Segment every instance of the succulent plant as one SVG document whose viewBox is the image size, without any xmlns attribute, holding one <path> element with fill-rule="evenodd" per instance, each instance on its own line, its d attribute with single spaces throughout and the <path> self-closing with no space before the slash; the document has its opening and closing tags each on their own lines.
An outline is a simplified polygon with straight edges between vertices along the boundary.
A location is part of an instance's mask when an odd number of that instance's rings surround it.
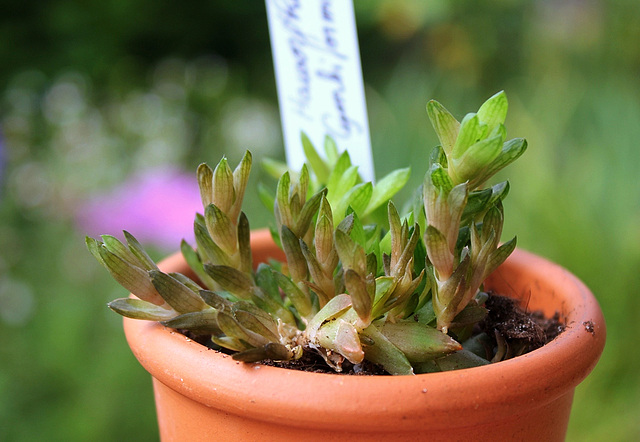
<svg viewBox="0 0 640 442">
<path fill-rule="evenodd" d="M 459 122 L 436 100 L 427 104 L 428 115 L 441 143 L 432 153 L 424 181 L 412 205 L 402 215 L 391 199 L 409 178 L 409 169 L 396 170 L 374 184 L 361 179 L 347 152 L 339 153 L 334 141 L 326 137 L 323 159 L 303 133 L 302 140 L 308 162 L 298 174 L 287 170 L 285 166 L 269 160 L 264 167 L 279 177 L 274 194 L 260 187 L 260 196 L 275 214 L 274 239 L 286 255 L 286 262 L 261 263 L 253 269 L 249 222 L 241 207 L 253 161 L 249 151 L 233 171 L 225 158 L 213 169 L 203 163 L 196 171 L 205 213 L 194 217 L 195 248 L 183 241 L 181 253 L 198 278 L 197 282 L 184 275 L 161 272 L 134 237 L 125 231 L 126 245 L 111 235 L 86 239 L 89 250 L 122 286 L 137 296 L 109 302 L 110 309 L 130 318 L 158 321 L 168 327 L 211 337 L 211 346 L 233 352 L 234 359 L 247 362 L 299 359 L 305 352 L 318 353 L 334 371 L 341 371 L 346 361 L 357 366 L 367 360 L 395 375 L 445 370 L 489 363 L 482 355 L 482 335 L 472 335 L 473 326 L 485 317 L 483 280 L 515 250 L 515 238 L 500 245 L 503 222 L 503 200 L 510 189 L 507 181 L 485 188 L 486 180 L 522 154 L 528 145 L 524 139 L 506 140 L 505 121 L 507 109 L 506 95 L 501 91 Z"/>
</svg>

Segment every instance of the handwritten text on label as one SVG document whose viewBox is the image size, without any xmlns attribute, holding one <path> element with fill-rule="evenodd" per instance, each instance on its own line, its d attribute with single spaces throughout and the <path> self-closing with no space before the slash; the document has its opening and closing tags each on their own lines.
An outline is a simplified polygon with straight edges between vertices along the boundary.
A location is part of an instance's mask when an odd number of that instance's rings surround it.
<svg viewBox="0 0 640 442">
<path fill-rule="evenodd" d="M 352 2 L 348 0 L 266 0 L 267 9 L 287 160 L 291 168 L 298 169 L 303 165 L 304 157 L 300 136 L 301 131 L 305 132 L 318 150 L 322 151 L 325 134 L 335 139 L 339 148 L 348 150 L 353 162 L 358 165 L 362 177 L 371 181 L 374 175 L 368 124 L 354 15 Z"/>
</svg>

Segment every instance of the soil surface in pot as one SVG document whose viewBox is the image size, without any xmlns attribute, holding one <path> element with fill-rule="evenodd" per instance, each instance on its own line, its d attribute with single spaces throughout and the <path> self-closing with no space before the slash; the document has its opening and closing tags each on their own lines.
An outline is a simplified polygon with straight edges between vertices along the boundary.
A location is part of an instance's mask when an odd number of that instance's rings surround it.
<svg viewBox="0 0 640 442">
<path fill-rule="evenodd" d="M 486 359 L 492 362 L 496 362 L 521 355 L 541 347 L 552 340 L 564 330 L 559 313 L 548 319 L 539 311 L 528 312 L 522 309 L 516 300 L 489 292 L 489 297 L 484 305 L 488 310 L 487 316 L 474 327 L 474 335 L 484 333 L 488 338 L 486 344 Z M 384 369 L 368 361 L 355 365 L 345 361 L 342 367 L 342 372 L 337 373 L 327 365 L 323 358 L 317 353 L 305 351 L 301 359 L 290 361 L 274 361 L 268 360 L 260 362 L 265 365 L 310 372 L 344 375 L 389 375 Z M 195 341 L 210 348 L 210 335 L 195 335 L 185 330 L 178 331 Z"/>
<path fill-rule="evenodd" d="M 564 330 L 564 325 L 560 321 L 560 316 L 557 311 L 552 318 L 546 318 L 541 311 L 528 312 L 522 309 L 516 300 L 491 293 L 484 306 L 490 311 L 485 318 L 477 326 L 477 331 L 485 333 L 491 338 L 495 351 L 487 353 L 487 358 L 493 362 L 511 358 L 534 350 L 541 347 L 552 340 Z"/>
</svg>

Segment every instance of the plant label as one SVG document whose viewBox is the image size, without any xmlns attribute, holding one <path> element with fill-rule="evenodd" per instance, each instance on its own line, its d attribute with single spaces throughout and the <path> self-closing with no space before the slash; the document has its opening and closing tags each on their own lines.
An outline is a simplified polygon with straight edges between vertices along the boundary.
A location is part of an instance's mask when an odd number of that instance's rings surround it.
<svg viewBox="0 0 640 442">
<path fill-rule="evenodd" d="M 364 180 L 373 180 L 374 172 L 360 58 L 352 0 L 265 0 L 266 4 L 286 154 L 288 165 L 297 171 L 301 168 L 305 158 L 301 141 L 301 132 L 305 132 L 321 155 L 325 137 L 329 135 L 335 140 L 338 148 L 348 150 L 353 163 L 359 166 L 359 171 Z"/>
</svg>

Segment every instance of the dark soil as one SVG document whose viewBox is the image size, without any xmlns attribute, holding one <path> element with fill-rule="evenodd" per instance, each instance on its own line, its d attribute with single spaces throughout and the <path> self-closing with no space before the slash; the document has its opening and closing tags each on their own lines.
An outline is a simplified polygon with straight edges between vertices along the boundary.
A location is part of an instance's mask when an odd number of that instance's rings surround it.
<svg viewBox="0 0 640 442">
<path fill-rule="evenodd" d="M 545 318 L 541 311 L 528 312 L 521 310 L 517 300 L 491 293 L 484 306 L 489 310 L 487 317 L 478 324 L 478 330 L 487 334 L 496 348 L 492 361 L 494 362 L 514 357 L 534 350 L 541 347 L 552 340 L 564 330 L 564 326 L 560 321 L 559 313 L 555 313 L 553 317 Z"/>
<path fill-rule="evenodd" d="M 342 372 L 336 372 L 330 368 L 321 356 L 314 352 L 306 352 L 305 350 L 301 359 L 288 361 L 275 361 L 269 360 L 260 362 L 263 365 L 272 366 L 309 372 L 320 373 L 326 373 L 346 375 L 389 375 L 382 367 L 365 360 L 363 363 L 355 365 L 346 360 L 342 365 Z"/>
<path fill-rule="evenodd" d="M 486 350 L 492 362 L 496 362 L 518 356 L 541 347 L 552 340 L 564 330 L 559 313 L 550 318 L 546 318 L 540 311 L 528 312 L 521 310 L 517 300 L 490 293 L 485 305 L 490 313 L 475 327 L 474 334 L 486 333 L 491 343 Z M 305 351 L 301 359 L 289 361 L 278 361 L 266 360 L 261 362 L 262 365 L 272 366 L 308 372 L 348 375 L 389 375 L 386 371 L 378 365 L 365 361 L 361 364 L 352 364 L 346 360 L 343 364 L 341 373 L 337 373 L 330 367 L 326 363 L 320 355 L 311 351 Z M 189 338 L 205 346 L 212 348 L 210 337 L 206 335 L 195 335 L 185 330 L 178 330 Z"/>
</svg>

